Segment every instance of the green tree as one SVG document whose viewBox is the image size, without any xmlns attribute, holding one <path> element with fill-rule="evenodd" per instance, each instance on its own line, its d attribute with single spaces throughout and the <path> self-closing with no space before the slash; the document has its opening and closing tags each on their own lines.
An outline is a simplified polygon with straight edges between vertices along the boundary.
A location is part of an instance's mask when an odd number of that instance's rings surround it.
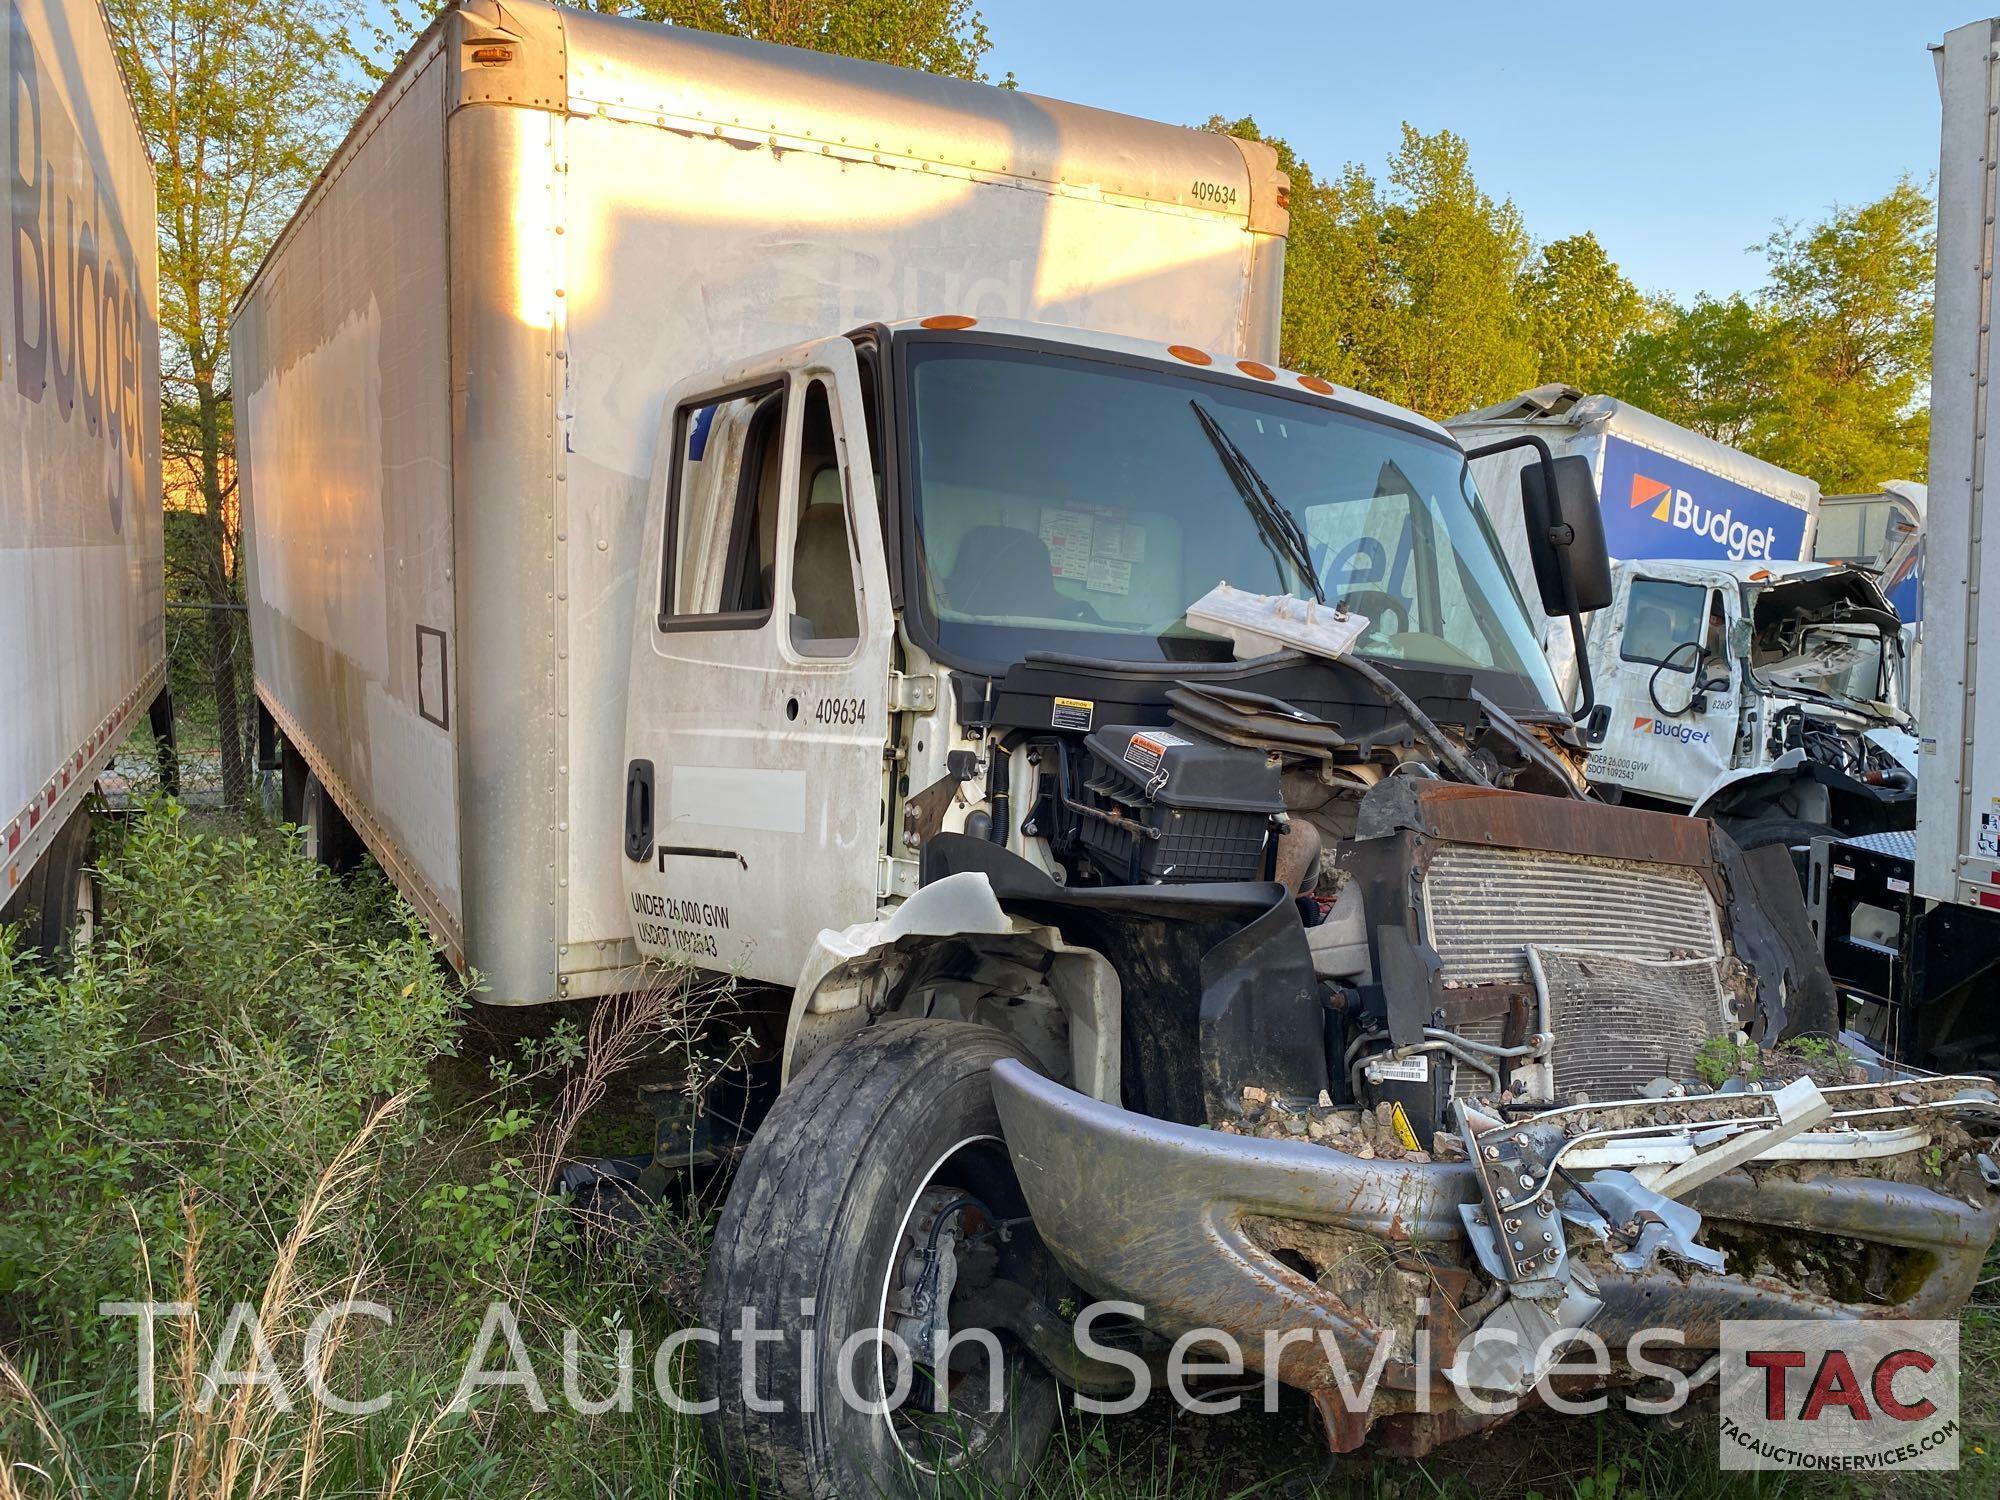
<svg viewBox="0 0 2000 1500">
<path fill-rule="evenodd" d="M 976 81 L 988 81 L 981 65 L 992 44 L 983 16 L 970 0 L 598 0 L 595 9 L 911 68 Z"/>
<path fill-rule="evenodd" d="M 1283 362 L 1436 416 L 1452 415 L 1532 385 L 1536 363 L 1514 288 L 1527 259 L 1528 239 L 1514 204 L 1491 199 L 1473 179 L 1466 142 L 1446 130 L 1428 136 L 1405 124 L 1402 145 L 1389 161 L 1386 190 L 1361 166 L 1349 163 L 1333 180 L 1319 178 L 1283 139 L 1265 135 L 1251 118 L 1228 122 L 1218 115 L 1206 128 L 1273 144 L 1292 179 L 1281 344 Z"/>
<path fill-rule="evenodd" d="M 1448 130 L 1425 135 L 1406 122 L 1401 145 L 1390 159 L 1383 236 L 1389 260 L 1389 303 L 1376 327 L 1368 362 L 1376 377 L 1375 393 L 1440 419 L 1514 394 L 1533 383 L 1536 365 L 1514 289 L 1528 257 L 1528 236 L 1513 201 L 1492 199 L 1473 179 L 1466 141 Z"/>
<path fill-rule="evenodd" d="M 1874 489 L 1887 479 L 1925 477 L 1929 424 L 1927 404 L 1935 256 L 1934 207 L 1924 190 L 1905 177 L 1883 197 L 1857 207 L 1839 207 L 1810 227 L 1781 226 L 1765 243 L 1771 274 L 1764 301 L 1774 321 L 1775 406 L 1759 455 L 1815 477 L 1829 494 Z"/>
<path fill-rule="evenodd" d="M 1766 307 L 1735 294 L 1727 299 L 1697 298 L 1692 306 L 1681 307 L 1664 298 L 1653 301 L 1641 326 L 1625 338 L 1605 382 L 1608 393 L 1724 443 L 1765 457 L 1777 405 L 1777 321 Z"/>
<path fill-rule="evenodd" d="M 1593 233 L 1587 231 L 1542 245 L 1522 274 L 1516 289 L 1541 382 L 1564 382 L 1592 392 L 1601 390 L 1612 374 L 1621 346 L 1640 329 L 1646 304 L 1636 288 L 1608 256 Z"/>
<path fill-rule="evenodd" d="M 229 319 L 255 268 L 342 132 L 359 99 L 346 9 L 325 0 L 107 0 L 107 10 L 155 172 L 159 212 L 159 307 L 165 411 L 163 456 L 169 483 L 181 472 L 200 501 L 200 525 L 188 571 L 199 602 L 226 607 L 241 601 L 235 565 L 233 432 L 228 357 Z M 222 750 L 225 794 L 240 798 L 247 784 L 242 704 L 236 684 L 238 628 L 226 609 L 209 610 L 209 667 Z"/>
<path fill-rule="evenodd" d="M 1837 207 L 1813 226 L 1781 226 L 1766 241 L 1768 284 L 1754 297 L 1698 298 L 1688 307 L 1660 300 L 1622 344 L 1606 385 L 1611 393 L 1786 468 L 1808 475 L 1830 493 L 1872 490 L 1888 479 L 1925 477 L 1928 439 L 1927 389 L 1934 265 L 1933 207 L 1922 189 L 1905 178 L 1881 198 L 1857 207 Z"/>
<path fill-rule="evenodd" d="M 1286 366 L 1358 388 L 1369 387 L 1373 373 L 1364 367 L 1360 331 L 1366 329 L 1384 301 L 1383 276 L 1386 261 L 1382 241 L 1382 213 L 1373 182 L 1360 168 L 1349 165 L 1335 182 L 1322 182 L 1285 139 L 1264 133 L 1250 116 L 1232 121 L 1214 115 L 1203 128 L 1271 145 L 1291 183 L 1279 355 Z"/>
</svg>

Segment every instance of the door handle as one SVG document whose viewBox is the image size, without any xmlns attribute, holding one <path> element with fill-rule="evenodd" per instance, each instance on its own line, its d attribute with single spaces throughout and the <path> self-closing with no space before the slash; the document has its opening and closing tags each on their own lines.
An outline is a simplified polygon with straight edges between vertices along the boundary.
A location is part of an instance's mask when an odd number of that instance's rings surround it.
<svg viewBox="0 0 2000 1500">
<path fill-rule="evenodd" d="M 629 763 L 625 792 L 625 854 L 630 861 L 644 863 L 651 860 L 654 847 L 654 805 L 655 777 L 653 761 L 635 758 Z"/>
<path fill-rule="evenodd" d="M 1588 743 L 1594 744 L 1601 743 L 1608 729 L 1611 713 L 1611 705 L 1599 703 L 1593 710 L 1587 723 L 1585 736 Z"/>
</svg>

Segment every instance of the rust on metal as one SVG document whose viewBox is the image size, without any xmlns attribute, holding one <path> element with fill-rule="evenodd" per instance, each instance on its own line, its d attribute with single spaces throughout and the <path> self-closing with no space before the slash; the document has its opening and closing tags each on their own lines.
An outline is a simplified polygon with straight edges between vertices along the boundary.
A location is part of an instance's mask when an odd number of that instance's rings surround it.
<svg viewBox="0 0 2000 1500">
<path fill-rule="evenodd" d="M 1559 854 L 1673 864 L 1709 871 L 1714 863 L 1707 820 L 1678 815 L 1440 781 L 1425 784 L 1416 795 L 1422 833 L 1442 842 L 1514 848 Z"/>
</svg>

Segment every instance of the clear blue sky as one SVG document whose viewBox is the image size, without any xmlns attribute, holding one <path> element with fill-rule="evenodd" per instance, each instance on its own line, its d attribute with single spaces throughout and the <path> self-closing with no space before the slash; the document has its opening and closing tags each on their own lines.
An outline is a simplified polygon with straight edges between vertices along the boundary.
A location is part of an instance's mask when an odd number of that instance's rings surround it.
<svg viewBox="0 0 2000 1500">
<path fill-rule="evenodd" d="M 1950 28 L 2000 10 L 1993 0 L 1760 0 L 1521 5 L 1441 3 L 1437 0 L 1240 4 L 1161 0 L 980 0 L 995 43 L 988 65 L 995 78 L 1011 68 L 1026 90 L 1160 119 L 1196 123 L 1213 113 L 1254 115 L 1266 131 L 1284 136 L 1325 176 L 1352 159 L 1379 173 L 1405 118 L 1426 131 L 1449 127 L 1469 140 L 1475 174 L 1491 194 L 1513 197 L 1538 240 L 1591 229 L 1639 286 L 1680 296 L 1753 290 L 1763 279 L 1759 245 L 1778 219 L 1816 219 L 1831 205 L 1878 197 L 1904 172 L 1926 182 L 1936 170 L 1938 105 L 1928 46 Z"/>
</svg>

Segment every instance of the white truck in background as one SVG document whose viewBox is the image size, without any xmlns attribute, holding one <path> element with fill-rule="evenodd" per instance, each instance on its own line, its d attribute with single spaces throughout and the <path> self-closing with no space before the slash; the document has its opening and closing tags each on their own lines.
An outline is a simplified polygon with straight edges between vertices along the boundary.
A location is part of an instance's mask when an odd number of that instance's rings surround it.
<svg viewBox="0 0 2000 1500">
<path fill-rule="evenodd" d="M 1764 1120 L 1769 1097 L 1635 1099 L 1656 1077 L 1689 1078 L 1703 1038 L 1825 1033 L 1833 998 L 1783 857 L 1741 851 L 1697 820 L 1603 805 L 1581 788 L 1581 750 L 1454 438 L 1418 415 L 1275 364 L 1287 183 L 1269 147 L 923 74 L 520 0 L 463 0 L 416 40 L 281 236 L 236 313 L 233 340 L 256 682 L 292 812 L 330 863 L 370 849 L 493 1003 L 521 1005 L 716 980 L 755 1046 L 735 1117 L 663 1118 L 645 1168 L 576 1167 L 568 1185 L 604 1206 L 696 1160 L 734 1168 L 708 1261 L 694 1362 L 710 1448 L 740 1488 L 776 1495 L 923 1495 L 1022 1483 L 1056 1429 L 1063 1388 L 1122 1395 L 1131 1367 L 1093 1358 L 1059 1310 L 1097 1297 L 1141 1303 L 1150 1340 L 1227 1327 L 1259 1369 L 1322 1398 L 1400 1329 L 1380 1386 L 1323 1426 L 1329 1444 L 1424 1452 L 1547 1370 L 1538 1335 L 1444 1390 L 1422 1371 L 1408 1329 L 1543 1328 L 1550 1286 L 1616 1350 L 1651 1320 L 1657 1268 L 1570 1264 L 1553 1165 L 1573 1094 L 1622 1102 L 1601 1166 L 1693 1159 L 1698 1124 Z M 1948 1314 L 2000 1223 L 2000 1190 L 1890 1181 L 1967 1084 L 1920 1082 L 1883 1168 L 1873 1130 L 1770 1139 L 1772 1180 L 1689 1188 L 1682 1209 L 1627 1188 L 1631 1211 L 1706 1212 L 1834 1254 L 1906 1257 L 1899 1316 Z M 1591 473 L 1574 457 L 1520 476 L 1542 606 L 1571 615 L 1609 602 Z M 1465 1161 L 1254 1137 L 1257 1100 L 1379 1112 L 1431 1144 L 1504 1088 L 1518 1109 Z M 1857 1315 L 1858 1304 L 1744 1267 L 1675 1288 L 1695 1369 L 1727 1316 Z M 1368 595 L 1373 555 L 1403 537 L 1413 551 L 1401 604 Z M 1532 1181 L 1548 1230 L 1508 1247 L 1499 1204 Z M 1873 1083 L 1838 1100 L 1841 1126 L 1888 1097 Z M 1266 1349 L 1279 1320 L 1319 1334 Z"/>
<path fill-rule="evenodd" d="M 95 0 L 9 0 L 0 46 L 8 107 L 0 112 L 0 168 L 6 183 L 0 287 L 0 921 L 23 924 L 29 942 L 51 953 L 88 928 L 94 914 L 88 800 L 95 781 L 129 732 L 148 714 L 165 730 L 165 650 L 154 180 L 103 14 Z"/>
<path fill-rule="evenodd" d="M 2000 161 L 2000 120 L 1991 105 L 2000 82 L 2000 21 L 1984 20 L 1952 30 L 1932 52 L 1942 107 L 1928 483 L 1921 512 L 1923 649 L 1920 660 L 1919 776 L 1914 830 L 1818 841 L 1814 847 L 1807 900 L 1833 975 L 1859 1028 L 1879 1043 L 1937 1066 L 2000 1060 L 2000 655 L 2000 514 L 1993 488 L 2000 441 L 1989 418 L 1994 359 L 1992 294 L 1996 267 L 1994 162 Z"/>
<path fill-rule="evenodd" d="M 1446 425 L 1471 446 L 1507 435 L 1538 434 L 1558 453 L 1584 456 L 1597 476 L 1613 573 L 1613 602 L 1590 618 L 1581 662 L 1561 622 L 1548 622 L 1542 636 L 1565 683 L 1588 681 L 1596 702 L 1584 722 L 1590 780 L 1632 805 L 1711 816 L 1748 847 L 1782 842 L 1802 864 L 1809 840 L 1826 832 L 1869 833 L 1912 825 L 1915 745 L 1900 697 L 1901 627 L 1874 575 L 1865 570 L 1810 563 L 1822 502 L 1815 483 L 1622 402 L 1556 384 L 1454 419 Z M 1483 489 L 1493 490 L 1522 466 L 1531 450 L 1514 449 L 1474 463 Z M 1508 516 L 1495 522 L 1519 577 L 1527 564 L 1522 526 Z"/>
</svg>

